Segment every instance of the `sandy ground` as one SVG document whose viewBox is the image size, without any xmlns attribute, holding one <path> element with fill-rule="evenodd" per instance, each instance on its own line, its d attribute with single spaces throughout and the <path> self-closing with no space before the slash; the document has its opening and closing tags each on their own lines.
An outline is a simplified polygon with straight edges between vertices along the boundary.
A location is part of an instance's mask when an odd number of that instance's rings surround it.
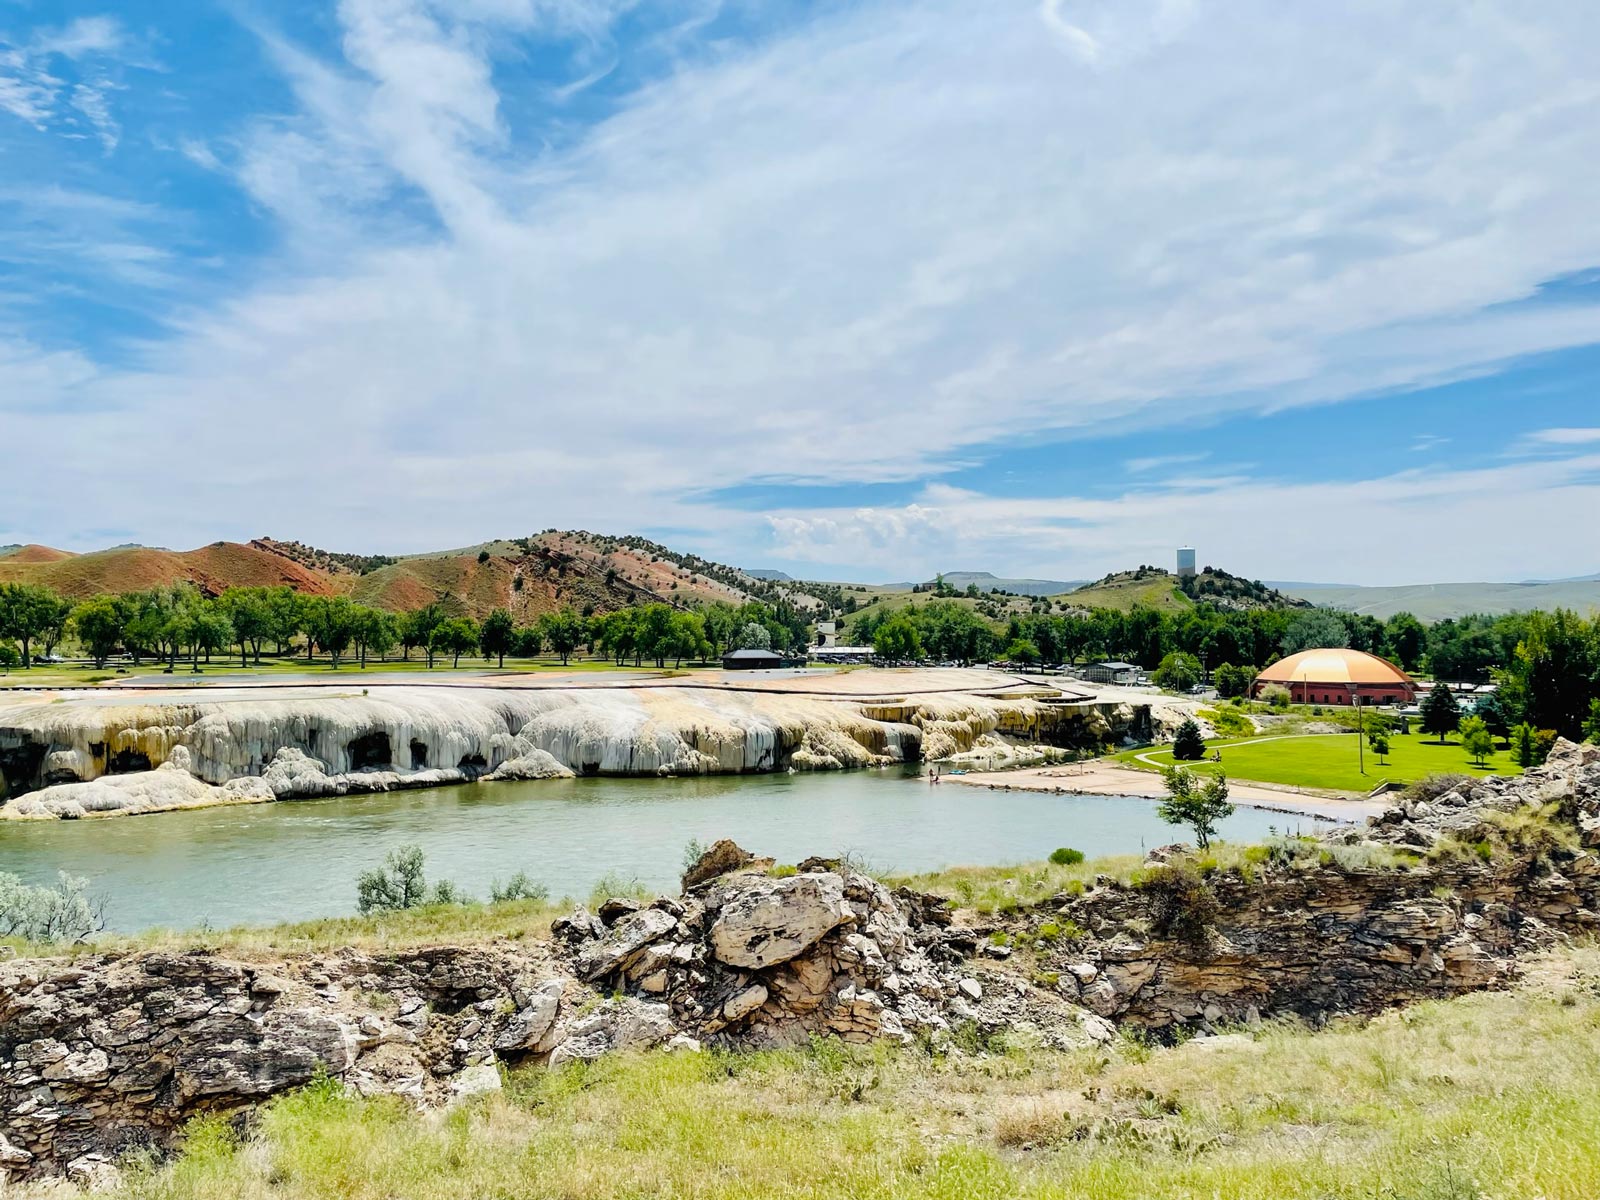
<svg viewBox="0 0 1600 1200">
<path fill-rule="evenodd" d="M 148 675 L 120 679 L 100 685 L 0 689 L 0 704 L 34 704 L 69 697 L 76 701 L 181 703 L 185 701 L 227 702 L 237 700 L 292 699 L 337 693 L 380 695 L 385 688 L 548 690 L 670 688 L 747 692 L 765 692 L 830 699 L 895 701 L 915 696 L 952 692 L 1017 698 L 1036 694 L 1086 700 L 1098 699 L 1101 689 L 1068 680 L 1046 681 L 983 668 L 736 671 L 698 671 L 680 674 L 628 671 L 522 672 L 405 672 L 293 675 L 266 678 L 227 673 L 225 668 L 208 677 Z"/>
<path fill-rule="evenodd" d="M 1101 761 L 1084 764 L 942 776 L 945 782 L 973 786 L 984 786 L 1018 790 L 1160 798 L 1166 795 L 1160 776 Z M 1268 810 L 1307 815 L 1337 821 L 1360 821 L 1391 806 L 1383 800 L 1337 799 L 1276 786 L 1230 782 L 1230 798 L 1237 803 Z"/>
</svg>

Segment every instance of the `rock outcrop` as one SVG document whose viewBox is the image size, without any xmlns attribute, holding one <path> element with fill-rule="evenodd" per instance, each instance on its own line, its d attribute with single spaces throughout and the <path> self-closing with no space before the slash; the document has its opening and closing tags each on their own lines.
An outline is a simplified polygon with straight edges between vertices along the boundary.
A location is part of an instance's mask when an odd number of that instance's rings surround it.
<svg viewBox="0 0 1600 1200">
<path fill-rule="evenodd" d="M 955 912 L 940 898 L 888 887 L 838 862 L 815 859 L 781 871 L 726 842 L 691 867 L 683 894 L 646 903 L 619 897 L 554 921 L 550 939 L 372 954 L 349 952 L 246 962 L 209 951 L 0 962 L 0 1171 L 19 1178 L 64 1173 L 90 1180 L 126 1148 L 173 1145 L 191 1116 L 243 1109 L 328 1071 L 361 1092 L 390 1092 L 433 1106 L 499 1086 L 498 1062 L 559 1064 L 632 1046 L 755 1047 L 794 1044 L 816 1034 L 951 1043 L 963 1025 L 1066 1046 L 1111 1038 L 1118 1026 L 1202 1033 L 1288 1014 L 1310 1022 L 1501 985 L 1517 976 L 1519 955 L 1600 926 L 1600 748 L 1559 745 L 1547 765 L 1518 780 L 1485 780 L 1419 807 L 1413 799 L 1359 831 L 1273 843 L 1226 870 L 1181 847 L 1158 850 L 1134 880 L 1109 879 L 994 918 Z"/>
</svg>

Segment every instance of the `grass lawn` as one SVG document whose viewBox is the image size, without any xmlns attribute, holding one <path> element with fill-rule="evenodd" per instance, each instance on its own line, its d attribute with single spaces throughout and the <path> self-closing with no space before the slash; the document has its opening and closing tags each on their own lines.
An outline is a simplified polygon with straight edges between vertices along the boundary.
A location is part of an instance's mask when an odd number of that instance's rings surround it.
<svg viewBox="0 0 1600 1200">
<path fill-rule="evenodd" d="M 1409 782 L 1431 774 L 1454 773 L 1476 775 L 1521 773 L 1507 752 L 1501 750 L 1489 758 L 1487 767 L 1477 767 L 1455 739 L 1443 744 L 1419 734 L 1391 735 L 1386 765 L 1367 747 L 1365 775 L 1358 768 L 1358 737 L 1354 733 L 1235 739 L 1218 739 L 1207 742 L 1207 752 L 1221 749 L 1222 762 L 1185 764 L 1199 770 L 1214 771 L 1220 766 L 1231 779 L 1289 785 L 1321 790 L 1368 792 L 1382 781 Z M 1143 770 L 1174 766 L 1169 748 L 1147 749 L 1118 753 L 1117 761 Z"/>
</svg>

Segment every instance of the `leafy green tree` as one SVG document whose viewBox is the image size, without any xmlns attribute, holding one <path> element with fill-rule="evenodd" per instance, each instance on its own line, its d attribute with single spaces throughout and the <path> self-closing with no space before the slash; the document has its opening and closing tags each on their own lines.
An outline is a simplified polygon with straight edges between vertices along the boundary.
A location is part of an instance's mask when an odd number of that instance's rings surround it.
<svg viewBox="0 0 1600 1200">
<path fill-rule="evenodd" d="M 21 662 L 21 655 L 15 644 L 6 639 L 0 642 L 0 669 L 9 671 L 19 666 Z"/>
<path fill-rule="evenodd" d="M 361 667 L 366 668 L 369 653 L 384 657 L 399 643 L 401 620 L 394 614 L 374 607 L 358 606 L 356 610 L 353 636 L 356 645 Z"/>
<path fill-rule="evenodd" d="M 732 606 L 721 602 L 715 602 L 705 606 L 701 611 L 705 632 L 711 647 L 710 657 L 718 657 L 724 648 L 732 648 L 731 642 L 739 626 L 736 609 Z"/>
<path fill-rule="evenodd" d="M 1590 701 L 1589 710 L 1584 723 L 1584 733 L 1587 740 L 1592 743 L 1600 743 L 1600 697 Z"/>
<path fill-rule="evenodd" d="M 1165 655 L 1151 678 L 1161 688 L 1172 691 L 1185 692 L 1200 682 L 1202 675 L 1201 664 L 1196 656 L 1186 652 L 1176 651 Z"/>
<path fill-rule="evenodd" d="M 346 596 L 312 597 L 305 610 L 305 626 L 309 637 L 330 655 L 332 668 L 338 669 L 341 657 L 355 639 L 360 615 L 357 606 Z"/>
<path fill-rule="evenodd" d="M 1558 736 L 1556 730 L 1538 729 L 1526 723 L 1520 723 L 1511 730 L 1510 742 L 1513 759 L 1520 766 L 1526 768 L 1538 766 L 1544 763 Z"/>
<path fill-rule="evenodd" d="M 35 639 L 45 639 L 63 626 L 71 607 L 49 589 L 35 585 L 16 583 L 0 584 L 0 637 L 12 637 L 21 645 L 21 665 L 24 670 L 32 667 L 31 644 Z"/>
<path fill-rule="evenodd" d="M 1206 746 L 1200 726 L 1192 717 L 1187 717 L 1179 726 L 1174 737 L 1172 755 L 1175 761 L 1198 761 L 1204 757 Z"/>
<path fill-rule="evenodd" d="M 430 667 L 434 652 L 450 653 L 453 657 L 452 667 L 459 668 L 460 654 L 471 652 L 478 644 L 478 628 L 469 618 L 460 617 L 445 621 L 434 629 L 430 638 Z"/>
<path fill-rule="evenodd" d="M 247 650 L 253 649 L 255 663 L 259 665 L 262 642 L 272 635 L 274 626 L 267 588 L 228 588 L 218 598 L 218 604 L 231 623 L 241 656 L 241 667 L 248 664 Z"/>
<path fill-rule="evenodd" d="M 1600 630 L 1567 609 L 1526 614 L 1526 626 L 1502 682 L 1502 691 L 1522 720 L 1538 728 L 1549 728 L 1574 741 L 1582 736 L 1582 724 L 1597 690 L 1597 677 L 1600 673 Z"/>
<path fill-rule="evenodd" d="M 1389 619 L 1383 630 L 1382 643 L 1385 655 L 1409 672 L 1414 672 L 1420 667 L 1427 645 L 1427 632 L 1422 623 L 1410 612 L 1399 612 Z"/>
<path fill-rule="evenodd" d="M 686 658 L 705 660 L 710 654 L 710 643 L 705 631 L 704 621 L 699 614 L 691 612 L 675 612 L 672 616 L 668 635 L 670 651 L 674 657 L 676 667 Z"/>
<path fill-rule="evenodd" d="M 664 667 L 666 657 L 674 653 L 674 609 L 664 604 L 651 604 L 639 609 L 635 650 L 636 654 L 652 658 L 658 668 Z"/>
<path fill-rule="evenodd" d="M 1173 767 L 1164 772 L 1164 784 L 1169 796 L 1158 805 L 1158 815 L 1168 824 L 1189 826 L 1194 832 L 1198 848 L 1207 849 L 1219 822 L 1234 814 L 1235 808 L 1229 801 L 1229 790 L 1226 777 L 1221 771 L 1202 779 L 1194 772 L 1184 767 Z"/>
<path fill-rule="evenodd" d="M 208 662 L 212 653 L 225 650 L 236 640 L 233 627 L 227 616 L 214 602 L 205 601 L 190 608 L 185 615 L 186 634 L 191 648 L 193 669 L 198 670 L 200 654 L 204 653 Z"/>
<path fill-rule="evenodd" d="M 1019 638 L 1011 642 L 1006 651 L 1006 657 L 1011 662 L 1019 664 L 1025 668 L 1039 662 L 1041 657 L 1040 648 L 1030 640 Z"/>
<path fill-rule="evenodd" d="M 276 653 L 280 658 L 288 654 L 295 637 L 302 631 L 306 599 L 286 584 L 267 589 L 264 598 L 268 619 L 267 638 L 274 642 Z"/>
<path fill-rule="evenodd" d="M 1504 741 L 1508 738 L 1512 722 L 1503 701 L 1499 697 L 1497 693 L 1489 693 L 1478 700 L 1474 708 L 1474 714 L 1482 719 L 1492 735 Z"/>
<path fill-rule="evenodd" d="M 432 670 L 436 648 L 433 637 L 438 627 L 449 618 L 441 604 L 434 602 L 408 613 L 402 620 L 401 631 L 401 642 L 407 662 L 411 647 L 424 648 L 428 668 Z"/>
<path fill-rule="evenodd" d="M 497 656 L 499 668 L 503 668 L 506 654 L 513 649 L 516 628 L 511 614 L 505 608 L 496 608 L 485 619 L 479 631 L 479 647 L 485 659 Z"/>
<path fill-rule="evenodd" d="M 572 651 L 582 644 L 586 632 L 584 620 L 568 606 L 554 613 L 546 614 L 539 619 L 539 630 L 543 639 L 560 658 L 563 666 L 567 665 Z"/>
<path fill-rule="evenodd" d="M 1494 752 L 1494 739 L 1482 718 L 1473 715 L 1462 718 L 1459 725 L 1462 746 L 1465 752 L 1471 755 L 1477 765 L 1485 766 L 1487 758 Z"/>
<path fill-rule="evenodd" d="M 1461 718 L 1460 707 L 1450 686 L 1440 683 L 1431 689 L 1421 705 L 1421 729 L 1425 733 L 1438 735 L 1440 745 L 1445 743 L 1448 734 L 1459 728 Z"/>
<path fill-rule="evenodd" d="M 519 658 L 535 658 L 543 652 L 544 638 L 539 624 L 517 628 L 514 636 L 512 653 Z"/>
<path fill-rule="evenodd" d="M 119 603 L 119 597 L 103 594 L 79 604 L 72 612 L 71 623 L 79 638 L 88 650 L 97 668 L 103 668 L 108 658 L 122 642 L 129 617 L 129 606 Z"/>
<path fill-rule="evenodd" d="M 1389 731 L 1384 728 L 1375 728 L 1368 735 L 1368 744 L 1379 760 L 1380 765 L 1386 765 L 1386 758 L 1390 751 Z"/>
<path fill-rule="evenodd" d="M 912 620 L 903 614 L 896 613 L 876 629 L 873 639 L 874 651 L 878 657 L 893 660 L 912 660 L 922 657 L 922 646 L 920 633 Z"/>
<path fill-rule="evenodd" d="M 770 630 L 763 624 L 755 621 L 746 622 L 737 632 L 730 646 L 732 650 L 750 649 L 767 650 L 772 649 L 772 638 Z"/>
<path fill-rule="evenodd" d="M 1328 609 L 1317 608 L 1301 612 L 1292 618 L 1283 633 L 1280 644 L 1282 653 L 1287 656 L 1309 649 L 1349 647 L 1349 629 L 1337 613 Z"/>
</svg>

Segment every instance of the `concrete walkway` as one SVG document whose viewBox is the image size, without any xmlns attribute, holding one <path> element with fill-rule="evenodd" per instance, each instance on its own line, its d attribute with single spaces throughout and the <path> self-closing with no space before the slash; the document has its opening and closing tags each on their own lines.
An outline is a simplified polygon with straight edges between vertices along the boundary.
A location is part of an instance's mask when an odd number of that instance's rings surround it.
<svg viewBox="0 0 1600 1200">
<path fill-rule="evenodd" d="M 1110 795 L 1160 799 L 1167 795 L 1160 776 L 1101 760 L 1081 764 L 957 775 L 943 774 L 942 781 L 961 785 L 1067 794 Z M 1229 782 L 1230 799 L 1235 803 L 1266 810 L 1305 815 L 1332 821 L 1359 822 L 1392 806 L 1386 801 L 1361 798 L 1338 798 L 1269 785 Z"/>
</svg>

